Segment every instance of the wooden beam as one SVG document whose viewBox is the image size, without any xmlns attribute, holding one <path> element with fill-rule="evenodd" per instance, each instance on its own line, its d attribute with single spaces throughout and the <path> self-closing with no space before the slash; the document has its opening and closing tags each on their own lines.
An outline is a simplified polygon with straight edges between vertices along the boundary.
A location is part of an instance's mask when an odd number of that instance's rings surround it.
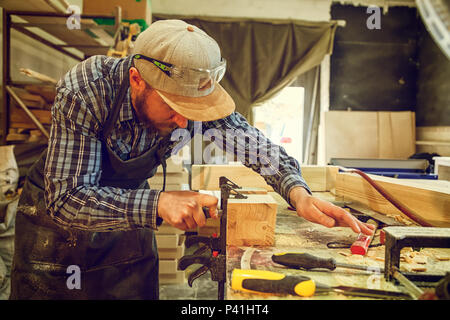
<svg viewBox="0 0 450 320">
<path fill-rule="evenodd" d="M 263 177 L 251 169 L 239 164 L 231 165 L 192 165 L 192 175 L 191 186 L 192 190 L 219 190 L 219 177 L 224 176 L 242 187 L 262 188 L 268 191 L 273 191 L 272 187 L 266 183 Z M 301 174 L 312 191 L 332 191 L 334 188 L 338 167 L 334 166 L 322 166 L 306 165 L 301 167 Z"/>
<path fill-rule="evenodd" d="M 384 177 L 373 175 L 369 175 L 372 179 L 399 201 L 410 209 L 413 213 L 432 225 L 436 227 L 450 227 L 450 181 L 444 181 L 399 179 Z M 372 209 L 378 212 L 391 215 L 405 215 L 388 201 L 363 178 L 359 175 L 347 173 L 338 173 L 336 181 L 336 195 L 343 198 L 344 201 L 353 200 L 360 202 L 368 206 Z"/>
</svg>

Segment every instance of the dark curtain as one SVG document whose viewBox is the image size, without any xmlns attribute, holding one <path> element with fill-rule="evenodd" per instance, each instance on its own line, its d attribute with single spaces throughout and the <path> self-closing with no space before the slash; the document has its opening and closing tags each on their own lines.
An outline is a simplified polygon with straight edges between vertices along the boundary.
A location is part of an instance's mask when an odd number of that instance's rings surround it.
<svg viewBox="0 0 450 320">
<path fill-rule="evenodd" d="M 293 20 L 285 20 L 273 21 L 253 19 L 217 18 L 205 18 L 181 16 L 153 15 L 154 20 L 169 19 L 180 19 L 197 26 L 203 30 L 218 42 L 222 52 L 222 56 L 227 60 L 227 72 L 221 84 L 233 98 L 236 104 L 236 109 L 252 123 L 252 106 L 258 105 L 271 98 L 282 89 L 290 84 L 299 76 L 319 65 L 325 55 L 332 53 L 335 31 L 337 26 L 337 22 L 312 22 Z"/>
</svg>

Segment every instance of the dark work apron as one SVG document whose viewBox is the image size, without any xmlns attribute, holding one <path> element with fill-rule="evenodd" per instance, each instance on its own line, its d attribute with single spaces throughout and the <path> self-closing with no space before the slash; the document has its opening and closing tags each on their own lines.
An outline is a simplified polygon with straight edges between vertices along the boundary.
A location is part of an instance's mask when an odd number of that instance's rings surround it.
<svg viewBox="0 0 450 320">
<path fill-rule="evenodd" d="M 46 154 L 46 150 L 40 158 L 30 169 L 19 202 L 16 219 L 15 251 L 11 279 L 11 299 L 159 299 L 158 267 L 159 263 L 155 237 L 152 230 L 143 228 L 131 231 L 92 232 L 82 230 L 63 228 L 52 220 L 47 212 L 44 197 L 44 181 L 43 176 Z M 128 91 L 129 83 L 127 75 L 113 104 L 112 111 L 103 127 L 101 138 L 102 142 L 102 173 L 99 186 L 109 186 L 129 189 L 148 188 L 146 179 L 154 175 L 161 161 L 165 165 L 166 151 L 159 148 L 161 144 L 154 146 L 140 156 L 126 161 L 121 160 L 107 145 L 106 138 L 116 123 L 123 100 Z M 67 279 L 75 274 L 68 267 L 74 264 L 80 268 L 81 289 L 69 289 Z"/>
</svg>

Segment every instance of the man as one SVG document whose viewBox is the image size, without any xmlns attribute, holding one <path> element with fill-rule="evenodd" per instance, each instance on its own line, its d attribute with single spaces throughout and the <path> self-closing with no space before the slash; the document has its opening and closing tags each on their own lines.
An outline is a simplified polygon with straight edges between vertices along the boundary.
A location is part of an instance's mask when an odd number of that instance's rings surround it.
<svg viewBox="0 0 450 320">
<path fill-rule="evenodd" d="M 48 150 L 30 171 L 17 211 L 15 253 L 12 277 L 12 299 L 158 299 L 158 256 L 153 232 L 163 220 L 182 230 L 205 225 L 205 217 L 201 207 L 209 207 L 212 216 L 216 216 L 218 198 L 189 191 L 166 192 L 149 188 L 146 181 L 171 154 L 178 141 L 172 141 L 171 134 L 176 128 L 184 128 L 193 135 L 193 121 L 202 121 L 203 129 L 238 130 L 254 141 L 259 141 L 262 148 L 271 148 L 272 144 L 235 111 L 234 101 L 218 83 L 225 73 L 226 62 L 221 57 L 217 43 L 200 29 L 178 20 L 156 21 L 136 39 L 134 55 L 120 59 L 96 55 L 77 65 L 62 78 L 57 86 L 57 94 L 52 111 L 52 126 Z M 309 220 L 329 227 L 346 225 L 356 232 L 371 233 L 371 229 L 343 210 L 325 201 L 313 197 L 301 176 L 299 164 L 280 149 L 279 166 L 266 180 L 288 201 L 295 207 L 299 215 Z M 250 166 L 260 173 L 263 165 L 259 162 Z"/>
</svg>

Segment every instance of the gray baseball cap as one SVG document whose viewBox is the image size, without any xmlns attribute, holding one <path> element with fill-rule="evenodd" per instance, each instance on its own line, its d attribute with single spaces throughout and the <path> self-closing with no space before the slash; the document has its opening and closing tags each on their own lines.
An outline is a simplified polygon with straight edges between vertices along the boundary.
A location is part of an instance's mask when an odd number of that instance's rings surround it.
<svg viewBox="0 0 450 320">
<path fill-rule="evenodd" d="M 198 121 L 210 121 L 223 118 L 231 114 L 235 109 L 235 104 L 232 98 L 218 82 L 222 79 L 226 69 L 226 62 L 221 56 L 220 49 L 216 41 L 200 29 L 181 20 L 161 20 L 151 24 L 146 30 L 139 34 L 134 44 L 133 53 L 135 57 L 135 65 L 141 76 L 151 87 L 155 89 L 164 101 L 177 112 L 188 119 Z"/>
</svg>

